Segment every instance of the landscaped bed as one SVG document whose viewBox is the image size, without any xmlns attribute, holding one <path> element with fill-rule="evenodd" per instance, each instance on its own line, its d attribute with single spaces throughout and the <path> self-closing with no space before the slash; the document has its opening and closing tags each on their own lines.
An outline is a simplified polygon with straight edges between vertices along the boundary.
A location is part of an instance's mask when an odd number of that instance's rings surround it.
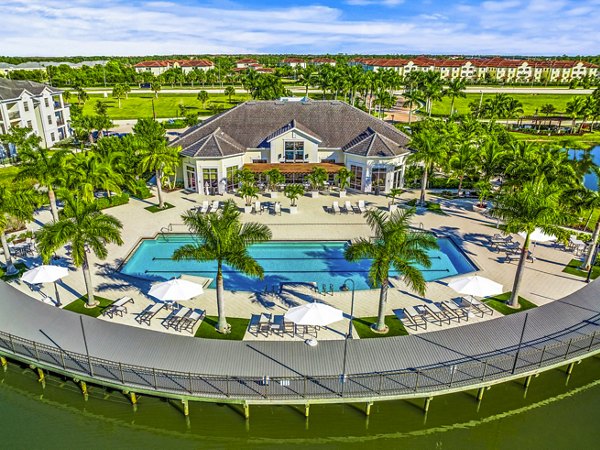
<svg viewBox="0 0 600 450">
<path fill-rule="evenodd" d="M 100 304 L 93 308 L 86 308 L 85 305 L 87 301 L 87 295 L 85 295 L 67 305 L 63 309 L 92 317 L 99 317 L 102 313 L 108 306 L 114 302 L 114 300 L 107 299 L 102 297 L 94 296 L 95 300 Z"/>
<path fill-rule="evenodd" d="M 216 331 L 216 326 L 218 322 L 218 316 L 206 316 L 195 334 L 195 337 L 210 339 L 237 340 L 242 340 L 248 327 L 250 320 L 245 318 L 226 318 L 231 327 L 231 332 L 228 334 L 223 334 Z"/>
<path fill-rule="evenodd" d="M 578 259 L 572 259 L 568 264 L 562 271 L 562 272 L 581 277 L 586 278 L 588 274 L 588 272 L 580 269 L 581 265 L 582 265 L 582 261 Z M 592 268 L 591 279 L 593 280 L 597 278 L 600 274 L 600 267 L 594 265 Z"/>
<path fill-rule="evenodd" d="M 174 208 L 174 205 L 173 205 L 169 203 L 164 203 L 164 207 L 163 208 L 159 208 L 158 205 L 152 205 L 148 207 L 144 208 L 146 210 L 152 213 L 155 213 Z"/>
<path fill-rule="evenodd" d="M 507 292 L 494 297 L 491 297 L 485 300 L 485 304 L 486 304 L 497 311 L 504 315 L 508 315 L 528 310 L 538 306 L 520 296 L 519 297 L 519 303 L 521 307 L 517 309 L 509 307 L 507 303 L 511 296 L 511 292 Z"/>
<path fill-rule="evenodd" d="M 373 332 L 370 326 L 377 322 L 377 317 L 369 317 L 355 318 L 353 321 L 354 328 L 361 339 L 383 337 L 387 337 L 408 335 L 408 333 L 403 325 L 395 315 L 385 316 L 385 323 L 389 329 L 388 333 L 382 334 Z"/>
</svg>

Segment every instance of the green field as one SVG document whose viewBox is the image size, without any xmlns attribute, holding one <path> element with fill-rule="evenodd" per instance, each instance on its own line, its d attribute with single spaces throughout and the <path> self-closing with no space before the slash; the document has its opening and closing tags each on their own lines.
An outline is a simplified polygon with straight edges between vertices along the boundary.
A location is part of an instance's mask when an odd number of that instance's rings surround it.
<svg viewBox="0 0 600 450">
<path fill-rule="evenodd" d="M 524 115 L 533 115 L 538 110 L 545 104 L 553 104 L 556 109 L 556 114 L 564 113 L 567 103 L 574 97 L 584 95 L 575 93 L 571 95 L 567 94 L 514 94 L 508 93 L 508 95 L 520 101 L 523 105 Z M 474 101 L 479 103 L 481 95 L 468 93 L 466 98 L 456 98 L 454 107 L 460 114 L 465 114 L 470 112 L 468 104 Z M 446 116 L 450 114 L 451 98 L 444 98 L 440 101 L 434 101 L 432 108 L 432 115 L 437 116 L 445 115 Z M 497 94 L 483 94 L 483 101 L 485 102 L 486 98 L 492 98 Z"/>
<path fill-rule="evenodd" d="M 512 136 L 519 140 L 523 140 L 541 142 L 545 142 L 557 144 L 571 148 L 580 148 L 582 149 L 595 146 L 600 144 L 600 132 L 586 133 L 581 136 L 575 135 L 555 135 L 549 136 L 542 133 L 540 134 L 532 134 L 515 132 L 511 132 Z"/>
<path fill-rule="evenodd" d="M 89 100 L 85 103 L 83 111 L 87 116 L 95 113 L 94 108 L 98 99 L 106 104 L 108 114 L 111 119 L 132 119 L 152 117 L 152 101 L 154 97 L 154 105 L 157 118 L 169 118 L 180 117 L 179 104 L 184 105 L 188 111 L 198 113 L 202 116 L 207 116 L 215 114 L 207 109 L 210 103 L 216 104 L 224 110 L 249 99 L 247 93 L 239 93 L 233 96 L 230 104 L 227 96 L 223 94 L 209 94 L 209 98 L 204 107 L 195 94 L 179 94 L 175 93 L 161 94 L 156 99 L 152 93 L 144 94 L 130 94 L 128 99 L 121 99 L 121 108 L 118 107 L 118 101 L 110 96 L 105 99 L 102 95 L 90 93 Z M 72 103 L 77 103 L 75 98 Z"/>
</svg>

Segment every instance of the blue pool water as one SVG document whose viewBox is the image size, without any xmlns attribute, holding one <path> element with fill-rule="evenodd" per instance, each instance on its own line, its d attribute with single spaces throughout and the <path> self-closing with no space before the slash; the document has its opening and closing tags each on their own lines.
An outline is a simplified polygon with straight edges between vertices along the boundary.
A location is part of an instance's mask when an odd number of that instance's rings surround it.
<svg viewBox="0 0 600 450">
<path fill-rule="evenodd" d="M 594 191 L 598 190 L 598 178 L 592 171 L 584 176 L 584 183 L 585 187 L 589 189 Z M 600 166 L 600 146 L 596 146 L 591 149 L 592 160 L 595 164 Z M 579 158 L 585 153 L 581 150 L 577 150 L 569 149 L 569 153 L 572 158 Z"/>
<path fill-rule="evenodd" d="M 229 290 L 256 291 L 263 291 L 283 282 L 317 282 L 320 289 L 324 283 L 329 291 L 331 284 L 334 290 L 338 291 L 346 278 L 354 279 L 356 289 L 369 289 L 368 276 L 370 261 L 349 262 L 344 259 L 344 250 L 347 245 L 346 241 L 274 241 L 252 245 L 248 251 L 263 267 L 265 275 L 263 280 L 244 275 L 224 265 L 224 278 L 225 288 Z M 166 280 L 184 274 L 210 278 L 214 278 L 216 273 L 216 262 L 175 261 L 171 258 L 174 251 L 182 245 L 194 242 L 194 238 L 189 235 L 170 235 L 153 239 L 143 240 L 121 270 L 124 274 L 147 279 Z M 432 264 L 430 268 L 423 270 L 427 282 L 476 270 L 474 266 L 449 238 L 438 238 L 439 250 L 433 250 L 429 252 Z M 209 286 L 215 288 L 215 281 Z"/>
</svg>

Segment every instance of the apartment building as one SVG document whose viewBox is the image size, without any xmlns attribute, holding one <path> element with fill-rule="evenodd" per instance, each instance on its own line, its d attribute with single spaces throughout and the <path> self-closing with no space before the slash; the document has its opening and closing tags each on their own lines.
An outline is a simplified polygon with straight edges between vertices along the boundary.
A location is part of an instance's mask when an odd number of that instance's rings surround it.
<svg viewBox="0 0 600 450">
<path fill-rule="evenodd" d="M 138 63 L 133 66 L 136 72 L 139 73 L 149 72 L 156 76 L 160 75 L 170 69 L 175 68 L 181 68 L 183 73 L 187 74 L 196 69 L 206 71 L 214 68 L 213 62 L 206 59 L 192 59 L 190 60 L 149 60 Z"/>
<path fill-rule="evenodd" d="M 69 105 L 65 105 L 62 95 L 62 91 L 44 84 L 28 81 L 11 80 L 0 78 L 0 134 L 6 134 L 13 127 L 24 127 L 31 128 L 35 134 L 41 138 L 41 145 L 48 148 L 71 135 L 69 127 L 70 117 Z M 0 156 L 11 156 L 15 150 L 0 148 Z"/>
</svg>

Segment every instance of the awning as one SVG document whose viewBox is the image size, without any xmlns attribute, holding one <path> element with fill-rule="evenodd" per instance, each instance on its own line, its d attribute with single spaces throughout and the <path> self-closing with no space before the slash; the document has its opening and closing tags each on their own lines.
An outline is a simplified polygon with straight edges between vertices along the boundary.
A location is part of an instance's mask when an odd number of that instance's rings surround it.
<svg viewBox="0 0 600 450">
<path fill-rule="evenodd" d="M 282 173 L 287 174 L 285 173 L 307 174 L 312 172 L 315 167 L 323 168 L 328 173 L 336 173 L 344 166 L 343 164 L 329 163 L 251 163 L 243 165 L 244 167 L 255 173 L 263 173 L 272 169 L 277 169 Z"/>
</svg>

